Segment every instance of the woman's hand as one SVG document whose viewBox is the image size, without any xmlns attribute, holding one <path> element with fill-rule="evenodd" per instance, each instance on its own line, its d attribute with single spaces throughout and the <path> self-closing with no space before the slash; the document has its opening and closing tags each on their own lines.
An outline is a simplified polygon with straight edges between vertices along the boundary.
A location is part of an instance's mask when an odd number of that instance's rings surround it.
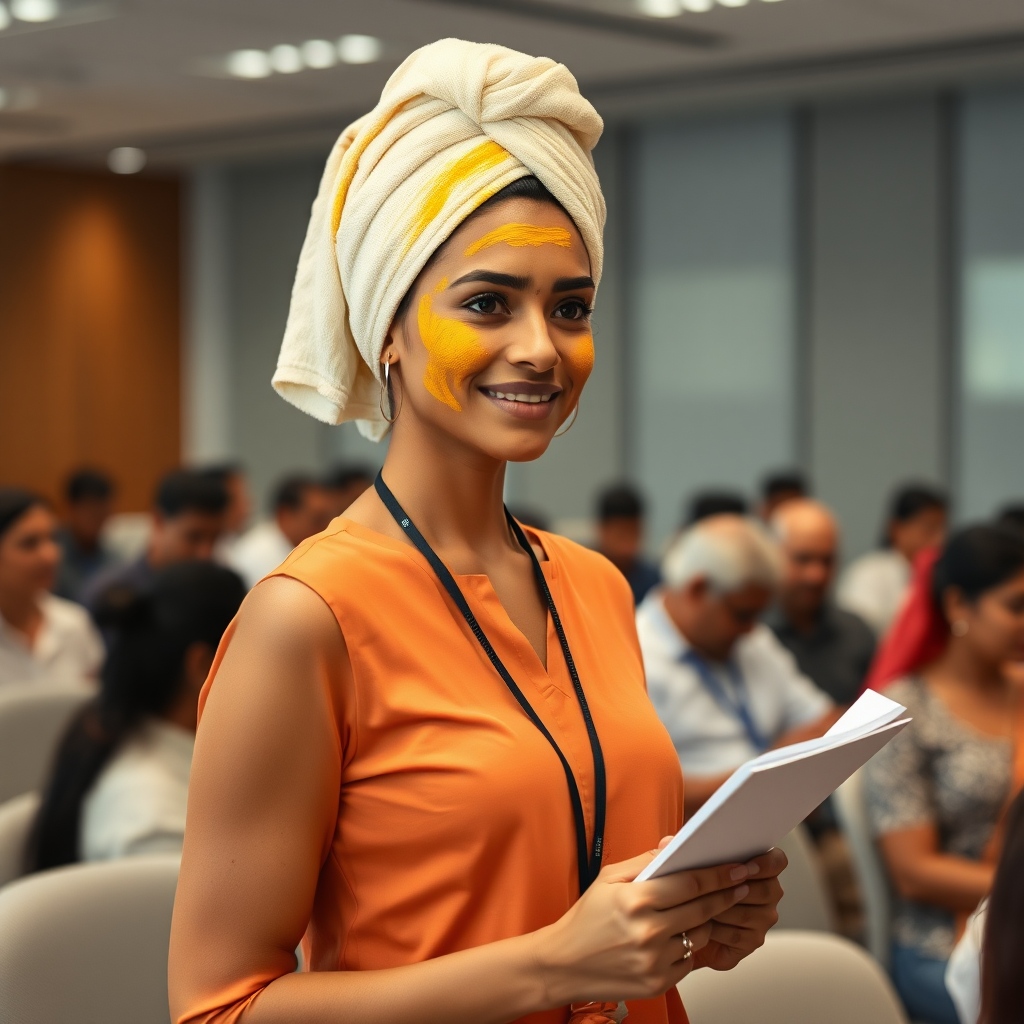
<svg viewBox="0 0 1024 1024">
<path fill-rule="evenodd" d="M 694 954 L 694 967 L 708 967 L 719 971 L 731 970 L 745 957 L 763 944 L 766 932 L 778 922 L 777 906 L 784 892 L 777 877 L 787 865 L 788 859 L 782 850 L 774 849 L 747 864 L 751 872 L 746 881 L 750 891 L 742 900 L 715 917 L 711 924 L 710 941 Z"/>
<path fill-rule="evenodd" d="M 777 919 L 774 908 L 782 894 L 776 876 L 786 864 L 785 855 L 776 850 L 747 865 L 731 864 L 677 873 L 638 884 L 632 882 L 657 852 L 653 852 L 604 868 L 591 887 L 561 920 L 536 934 L 538 962 L 548 988 L 548 1004 L 654 998 L 669 989 L 700 964 L 726 970 L 763 942 L 765 932 Z M 683 931 L 692 943 L 695 954 L 687 959 Z"/>
</svg>

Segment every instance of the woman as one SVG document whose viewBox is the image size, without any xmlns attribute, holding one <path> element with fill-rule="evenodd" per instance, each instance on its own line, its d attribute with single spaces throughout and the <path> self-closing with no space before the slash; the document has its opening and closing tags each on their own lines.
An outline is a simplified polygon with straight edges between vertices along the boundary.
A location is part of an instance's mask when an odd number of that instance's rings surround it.
<svg viewBox="0 0 1024 1024">
<path fill-rule="evenodd" d="M 61 552 L 56 539 L 57 521 L 43 498 L 21 489 L 0 487 L 0 687 L 7 683 L 92 684 L 103 658 L 103 642 L 82 607 L 49 593 L 56 581 Z"/>
<path fill-rule="evenodd" d="M 1001 837 L 1000 821 L 1009 800 L 1024 782 L 1024 703 L 1019 688 L 1004 672 L 1007 661 L 1024 657 L 1024 540 L 996 526 L 975 526 L 953 535 L 930 572 L 922 570 L 885 653 L 890 670 L 895 668 L 897 634 L 904 622 L 917 630 L 917 642 L 903 650 L 903 675 L 886 693 L 907 707 L 915 721 L 866 765 L 868 809 L 897 898 L 893 927 L 893 979 L 912 1017 L 937 1024 L 958 1024 L 955 1009 L 942 980 L 958 929 L 992 885 Z M 940 628 L 946 633 L 940 644 L 935 640 Z M 930 629 L 921 625 L 930 616 Z"/>
<path fill-rule="evenodd" d="M 211 666 L 219 639 L 238 609 L 245 592 L 237 574 L 209 563 L 186 561 L 160 571 L 150 592 L 121 595 L 121 605 L 107 605 L 99 611 L 102 624 L 111 630 L 112 648 L 103 669 L 101 693 L 74 718 L 61 742 L 30 842 L 29 870 L 42 870 L 81 860 L 92 861 L 149 853 L 179 853 L 182 842 L 199 693 Z"/>
<path fill-rule="evenodd" d="M 911 568 L 919 552 L 941 544 L 945 535 L 947 516 L 947 500 L 936 488 L 911 484 L 900 489 L 893 497 L 880 548 L 857 559 L 845 571 L 838 587 L 837 600 L 841 607 L 862 617 L 880 638 L 886 633 L 900 609 L 911 582 Z"/>
<path fill-rule="evenodd" d="M 326 532 L 302 543 L 278 571 L 253 589 L 224 641 L 204 692 L 168 968 L 172 1017 L 178 1021 L 488 1024 L 513 1020 L 599 1024 L 621 1019 L 626 1001 L 633 1024 L 685 1021 L 674 985 L 696 964 L 726 970 L 762 942 L 780 894 L 781 853 L 629 886 L 662 838 L 679 827 L 683 791 L 674 749 L 646 698 L 628 584 L 601 555 L 507 519 L 501 502 L 506 462 L 536 459 L 576 408 L 594 358 L 589 315 L 601 268 L 604 207 L 590 155 L 602 125 L 564 67 L 499 47 L 445 40 L 416 52 L 393 74 L 376 109 L 345 132 L 329 159 L 300 263 L 275 386 L 298 406 L 331 421 L 355 417 L 371 437 L 393 430 L 382 476 Z M 293 974 L 300 938 L 309 971 Z"/>
</svg>

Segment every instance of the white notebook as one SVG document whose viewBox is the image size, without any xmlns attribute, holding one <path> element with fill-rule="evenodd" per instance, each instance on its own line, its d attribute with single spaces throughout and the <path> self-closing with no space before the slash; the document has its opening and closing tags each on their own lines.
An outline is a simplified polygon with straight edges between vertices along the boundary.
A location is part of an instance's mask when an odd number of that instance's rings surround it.
<svg viewBox="0 0 1024 1024">
<path fill-rule="evenodd" d="M 642 881 L 682 870 L 734 862 L 744 862 L 772 848 L 910 721 L 904 706 L 868 689 L 823 737 L 771 750 L 739 767 L 679 831 L 672 840 L 635 880 Z"/>
</svg>

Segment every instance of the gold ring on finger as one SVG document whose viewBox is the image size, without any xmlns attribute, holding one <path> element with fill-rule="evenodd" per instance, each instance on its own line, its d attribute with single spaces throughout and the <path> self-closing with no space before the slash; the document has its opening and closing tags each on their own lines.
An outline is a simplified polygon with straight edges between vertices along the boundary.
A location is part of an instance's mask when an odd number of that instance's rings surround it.
<svg viewBox="0 0 1024 1024">
<path fill-rule="evenodd" d="M 683 944 L 685 952 L 681 959 L 686 960 L 692 957 L 694 950 L 694 944 L 685 931 L 680 933 L 680 938 Z"/>
</svg>

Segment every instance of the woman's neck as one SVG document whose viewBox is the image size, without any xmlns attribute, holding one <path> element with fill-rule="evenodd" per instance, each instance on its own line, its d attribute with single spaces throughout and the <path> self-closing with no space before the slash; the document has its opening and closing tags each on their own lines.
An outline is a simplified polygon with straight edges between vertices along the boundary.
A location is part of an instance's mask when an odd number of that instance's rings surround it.
<svg viewBox="0 0 1024 1024">
<path fill-rule="evenodd" d="M 0 615 L 8 625 L 26 635 L 32 645 L 42 623 L 42 616 L 37 593 L 23 594 L 0 593 Z"/>
<path fill-rule="evenodd" d="M 944 652 L 930 668 L 928 674 L 934 678 L 978 691 L 987 692 L 1003 689 L 1007 684 L 1000 662 L 993 663 L 981 657 L 963 641 L 952 637 Z"/>
</svg>

